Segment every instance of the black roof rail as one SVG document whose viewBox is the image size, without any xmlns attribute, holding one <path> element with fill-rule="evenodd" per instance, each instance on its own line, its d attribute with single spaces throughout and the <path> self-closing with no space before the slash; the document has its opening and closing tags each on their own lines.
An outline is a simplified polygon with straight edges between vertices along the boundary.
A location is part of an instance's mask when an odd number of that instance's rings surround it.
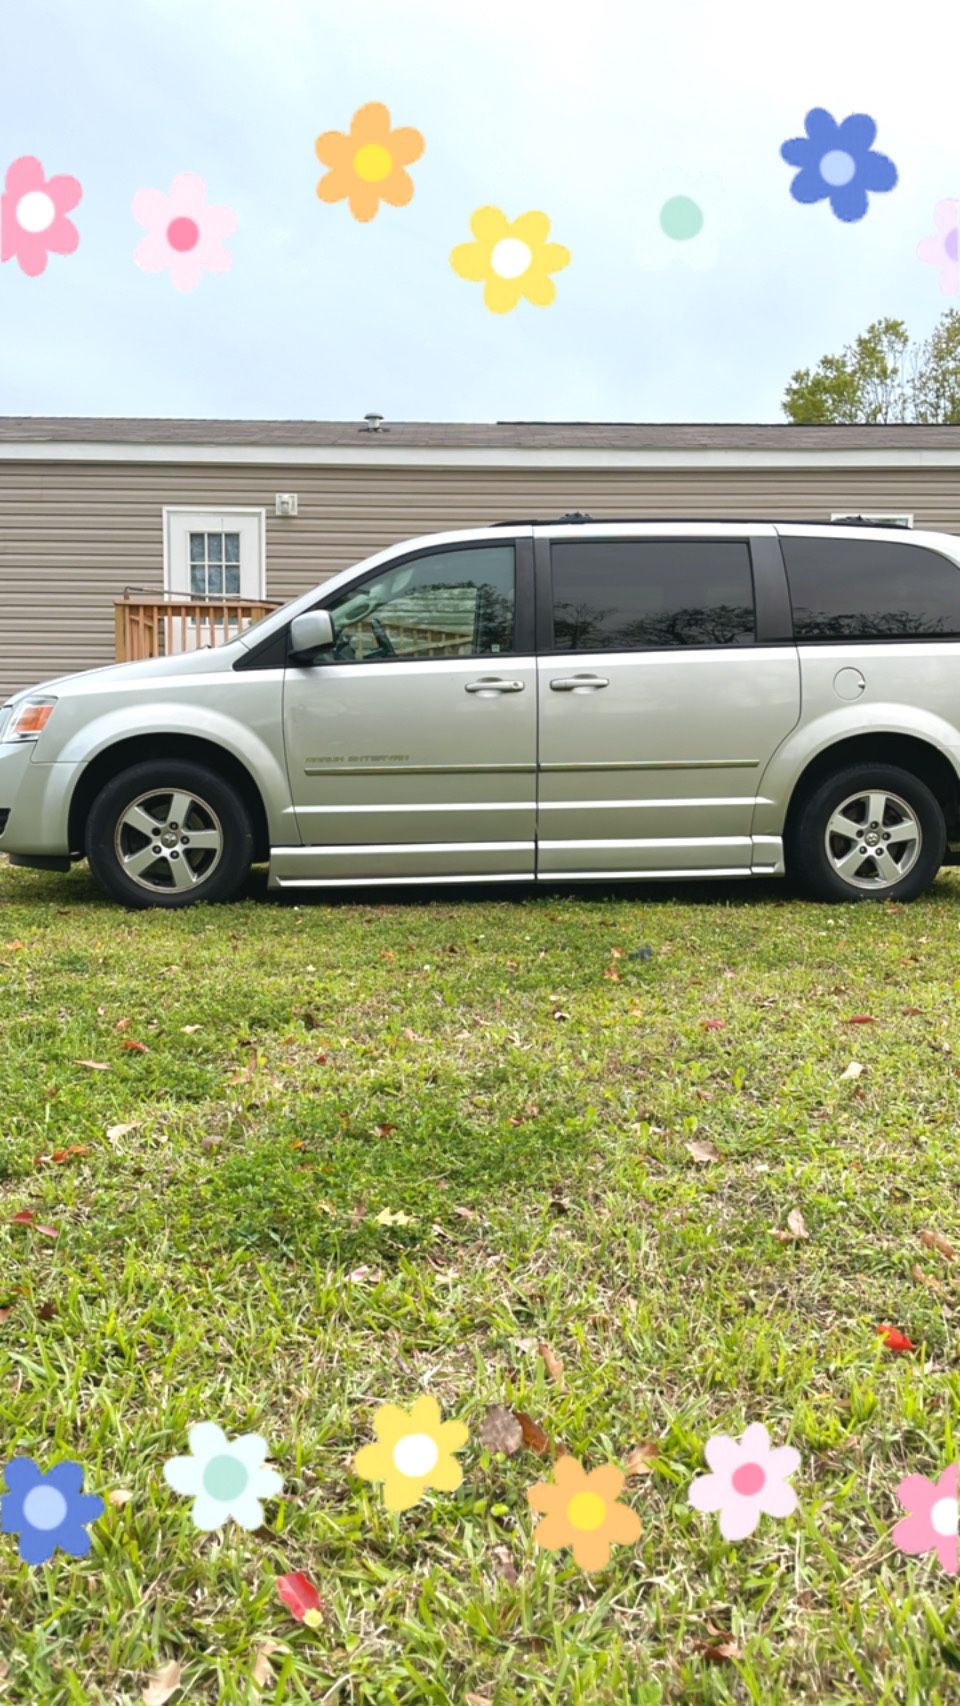
<svg viewBox="0 0 960 1706">
<path fill-rule="evenodd" d="M 680 525 L 684 524 L 738 526 L 804 526 L 890 528 L 909 531 L 912 523 L 894 518 L 873 518 L 861 515 L 830 519 L 807 517 L 778 517 L 774 519 L 753 517 L 629 516 L 593 516 L 581 510 L 550 518 L 526 518 L 518 520 L 504 520 L 483 524 L 499 528 L 594 524 L 599 526 L 608 525 Z"/>
</svg>

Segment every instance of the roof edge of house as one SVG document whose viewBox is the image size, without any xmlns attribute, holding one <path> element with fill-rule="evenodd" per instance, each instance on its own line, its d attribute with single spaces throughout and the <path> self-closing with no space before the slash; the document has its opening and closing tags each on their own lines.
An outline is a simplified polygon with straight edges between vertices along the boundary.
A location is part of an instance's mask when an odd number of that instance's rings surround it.
<svg viewBox="0 0 960 1706">
<path fill-rule="evenodd" d="M 686 423 L 509 421 L 478 423 L 388 421 L 375 429 L 358 422 L 165 418 L 0 416 L 0 461 L 122 461 L 315 464 L 372 466 L 581 467 L 616 468 L 670 466 L 960 466 L 960 425 L 797 425 L 790 423 Z"/>
</svg>

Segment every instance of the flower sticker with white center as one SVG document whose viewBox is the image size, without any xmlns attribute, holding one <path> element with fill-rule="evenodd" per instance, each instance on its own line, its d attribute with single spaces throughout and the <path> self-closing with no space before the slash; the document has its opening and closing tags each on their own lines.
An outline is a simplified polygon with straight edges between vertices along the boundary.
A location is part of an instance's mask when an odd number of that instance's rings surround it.
<svg viewBox="0 0 960 1706">
<path fill-rule="evenodd" d="M 265 1439 L 257 1434 L 247 1434 L 230 1441 L 218 1425 L 208 1422 L 196 1424 L 189 1431 L 190 1455 L 171 1458 L 163 1465 L 164 1478 L 174 1491 L 193 1498 L 192 1519 L 195 1527 L 204 1532 L 219 1530 L 231 1519 L 246 1530 L 256 1530 L 264 1524 L 264 1514 L 261 1499 L 276 1497 L 282 1490 L 282 1476 L 264 1464 L 268 1451 Z"/>
<path fill-rule="evenodd" d="M 238 221 L 235 213 L 227 207 L 208 203 L 205 182 L 196 174 L 182 173 L 173 179 L 169 192 L 145 187 L 135 194 L 132 206 L 134 218 L 147 231 L 134 252 L 134 260 L 141 269 L 148 272 L 167 271 L 175 289 L 186 293 L 196 288 L 204 272 L 221 273 L 231 269 L 232 257 L 223 240 L 236 232 Z"/>
<path fill-rule="evenodd" d="M 762 1514 L 783 1519 L 797 1508 L 797 1494 L 787 1481 L 800 1465 L 799 1453 L 791 1446 L 771 1447 L 767 1429 L 760 1423 L 748 1426 L 739 1441 L 724 1435 L 715 1435 L 705 1443 L 705 1457 L 713 1473 L 696 1477 L 689 1488 L 688 1502 L 700 1512 L 718 1512 L 721 1536 L 730 1541 L 742 1540 L 754 1532 Z"/>
<path fill-rule="evenodd" d="M 464 1473 L 452 1454 L 462 1449 L 468 1438 L 468 1427 L 456 1420 L 443 1421 L 439 1405 L 433 1396 L 424 1395 L 408 1411 L 391 1404 L 382 1405 L 375 1414 L 373 1424 L 378 1443 L 363 1447 L 354 1458 L 354 1471 L 361 1479 L 384 1483 L 384 1503 L 387 1510 L 398 1512 L 407 1510 L 419 1502 L 427 1488 L 453 1493 L 461 1484 Z"/>
<path fill-rule="evenodd" d="M 8 169 L 0 202 L 0 262 L 15 259 L 25 275 L 36 277 L 45 271 L 49 254 L 67 255 L 76 250 L 80 239 L 77 229 L 67 215 L 81 200 L 81 184 L 72 176 L 58 175 L 46 180 L 41 162 L 32 156 L 24 156 L 13 162 Z"/>
<path fill-rule="evenodd" d="M 63 1460 L 44 1473 L 32 1458 L 13 1458 L 3 1469 L 8 1491 L 0 1500 L 0 1533 L 17 1535 L 20 1558 L 31 1566 L 45 1563 L 58 1548 L 69 1555 L 78 1558 L 86 1556 L 92 1546 L 87 1527 L 102 1515 L 105 1507 L 101 1497 L 82 1493 L 84 1472 L 79 1462 Z"/>
<path fill-rule="evenodd" d="M 960 1574 L 960 1542 L 958 1538 L 960 1474 L 960 1465 L 954 1464 L 945 1469 L 936 1482 L 916 1474 L 906 1477 L 897 1488 L 898 1501 L 907 1513 L 894 1527 L 892 1538 L 897 1549 L 908 1556 L 934 1552 L 944 1570 L 951 1575 Z"/>
<path fill-rule="evenodd" d="M 854 222 L 863 218 L 868 210 L 868 194 L 891 191 L 899 179 L 893 160 L 871 148 L 877 133 L 877 123 L 867 114 L 850 114 L 839 124 L 826 109 L 813 108 L 805 115 L 805 136 L 791 138 L 782 144 L 780 152 L 785 162 L 799 169 L 790 186 L 790 193 L 796 201 L 809 205 L 828 198 L 833 214 L 843 222 Z"/>
<path fill-rule="evenodd" d="M 551 223 L 545 212 L 528 211 L 511 222 L 499 208 L 488 206 L 477 209 L 470 218 L 470 225 L 475 241 L 458 245 L 451 251 L 450 262 L 457 275 L 471 282 L 484 284 L 483 301 L 489 311 L 500 314 L 512 311 L 524 297 L 538 308 L 550 305 L 555 300 L 556 286 L 549 275 L 567 266 L 571 258 L 569 249 L 562 245 L 548 240 Z"/>
</svg>

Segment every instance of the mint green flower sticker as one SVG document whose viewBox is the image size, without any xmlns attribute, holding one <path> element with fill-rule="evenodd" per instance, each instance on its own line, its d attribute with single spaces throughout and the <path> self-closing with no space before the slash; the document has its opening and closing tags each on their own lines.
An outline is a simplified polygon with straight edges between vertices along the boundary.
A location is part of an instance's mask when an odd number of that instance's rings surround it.
<svg viewBox="0 0 960 1706">
<path fill-rule="evenodd" d="M 204 1532 L 219 1530 L 231 1519 L 246 1530 L 256 1530 L 264 1524 L 264 1514 L 261 1499 L 277 1496 L 282 1490 L 283 1482 L 279 1473 L 265 1464 L 268 1448 L 265 1439 L 257 1434 L 248 1434 L 230 1441 L 218 1425 L 206 1422 L 197 1424 L 188 1431 L 190 1455 L 174 1457 L 164 1464 L 164 1478 L 174 1491 L 193 1498 L 192 1519 L 195 1527 Z"/>
</svg>

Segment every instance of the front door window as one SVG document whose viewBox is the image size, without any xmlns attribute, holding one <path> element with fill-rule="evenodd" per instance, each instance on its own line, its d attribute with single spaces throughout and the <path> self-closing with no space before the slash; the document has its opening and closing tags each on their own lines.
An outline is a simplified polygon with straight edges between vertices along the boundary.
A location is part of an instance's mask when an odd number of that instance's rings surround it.
<svg viewBox="0 0 960 1706">
<path fill-rule="evenodd" d="M 515 595 L 514 547 L 510 544 L 435 552 L 387 570 L 342 593 L 328 607 L 334 623 L 335 645 L 328 657 L 331 662 L 365 662 L 394 657 L 412 659 L 484 657 L 513 650 Z"/>
</svg>

